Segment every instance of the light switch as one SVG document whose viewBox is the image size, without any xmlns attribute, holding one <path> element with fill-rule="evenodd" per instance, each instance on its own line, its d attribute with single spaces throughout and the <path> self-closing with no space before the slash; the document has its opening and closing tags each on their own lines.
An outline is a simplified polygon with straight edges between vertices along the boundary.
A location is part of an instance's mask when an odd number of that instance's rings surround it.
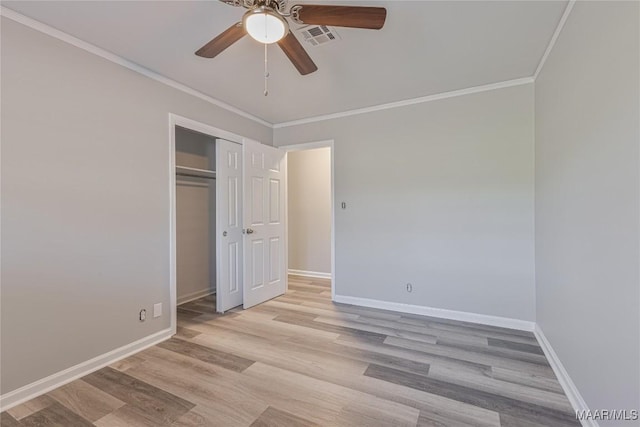
<svg viewBox="0 0 640 427">
<path fill-rule="evenodd" d="M 156 303 L 158 304 L 154 304 L 153 311 L 153 317 L 156 318 L 161 316 L 162 314 L 162 303 Z"/>
</svg>

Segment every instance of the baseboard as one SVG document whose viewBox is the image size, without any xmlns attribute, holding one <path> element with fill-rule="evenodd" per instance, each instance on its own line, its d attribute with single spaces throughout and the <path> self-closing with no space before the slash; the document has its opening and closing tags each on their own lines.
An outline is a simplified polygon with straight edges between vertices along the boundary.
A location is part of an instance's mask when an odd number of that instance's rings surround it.
<svg viewBox="0 0 640 427">
<path fill-rule="evenodd" d="M 0 396 L 0 411 L 4 411 L 41 395 L 122 359 L 168 339 L 173 335 L 170 328 L 158 332 L 134 342 L 71 367 L 42 379 Z"/>
<path fill-rule="evenodd" d="M 177 306 L 187 303 L 215 293 L 211 288 L 207 288 L 207 289 L 194 292 L 187 294 L 177 298 Z"/>
<path fill-rule="evenodd" d="M 333 278 L 331 273 L 318 272 L 301 270 L 289 269 L 288 274 L 301 276 L 315 278 L 329 279 Z"/>
<path fill-rule="evenodd" d="M 380 309 L 428 316 L 460 321 L 507 328 L 532 332 L 535 326 L 534 322 L 530 321 L 458 311 L 400 303 L 348 296 L 334 295 L 334 302 Z"/>
<path fill-rule="evenodd" d="M 572 380 L 538 324 L 535 324 L 534 334 L 563 389 L 568 399 L 575 411 L 588 411 L 589 409 L 586 403 L 579 392 L 576 386 Z M 587 420 L 581 420 L 582 426 L 587 427 L 599 427 L 598 421 L 591 419 Z"/>
</svg>

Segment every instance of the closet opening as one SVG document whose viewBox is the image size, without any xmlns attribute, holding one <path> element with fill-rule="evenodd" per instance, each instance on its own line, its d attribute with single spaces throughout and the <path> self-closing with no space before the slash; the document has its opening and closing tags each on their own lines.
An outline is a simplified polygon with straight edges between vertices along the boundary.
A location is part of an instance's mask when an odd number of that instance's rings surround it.
<svg viewBox="0 0 640 427">
<path fill-rule="evenodd" d="M 216 139 L 212 136 L 182 127 L 175 126 L 175 163 L 176 185 L 175 189 L 176 199 L 175 213 L 176 229 L 176 286 L 178 310 L 193 313 L 210 313 L 216 311 L 216 181 L 216 168 L 215 149 Z"/>
<path fill-rule="evenodd" d="M 204 314 L 221 313 L 243 304 L 242 267 L 243 263 L 242 204 L 242 158 L 244 137 L 180 116 L 169 114 L 169 190 L 170 234 L 169 263 L 170 274 L 169 293 L 171 320 L 171 328 L 176 334 L 179 317 L 192 317 Z"/>
</svg>

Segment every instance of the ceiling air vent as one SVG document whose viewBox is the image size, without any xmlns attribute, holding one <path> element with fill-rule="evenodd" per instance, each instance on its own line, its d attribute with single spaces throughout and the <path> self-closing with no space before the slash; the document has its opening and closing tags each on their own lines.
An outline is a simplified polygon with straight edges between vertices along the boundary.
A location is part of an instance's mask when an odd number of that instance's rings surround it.
<svg viewBox="0 0 640 427">
<path fill-rule="evenodd" d="M 298 33 L 301 34 L 306 42 L 313 46 L 317 46 L 338 41 L 340 37 L 334 28 L 326 26 L 311 25 L 302 27 L 297 30 Z"/>
</svg>

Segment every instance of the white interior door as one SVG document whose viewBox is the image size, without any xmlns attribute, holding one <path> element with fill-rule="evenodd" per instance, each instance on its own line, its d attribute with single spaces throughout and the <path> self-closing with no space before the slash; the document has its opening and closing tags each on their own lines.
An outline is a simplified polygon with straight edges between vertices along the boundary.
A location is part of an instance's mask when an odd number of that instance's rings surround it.
<svg viewBox="0 0 640 427">
<path fill-rule="evenodd" d="M 286 170 L 285 152 L 275 148 L 251 141 L 244 141 L 244 225 L 245 229 L 244 252 L 244 309 L 253 306 L 285 293 L 287 285 L 285 242 L 285 202 L 284 198 Z"/>
<path fill-rule="evenodd" d="M 243 267 L 242 190 L 242 145 L 221 139 L 216 139 L 216 219 L 217 223 L 216 232 L 217 273 L 216 296 L 216 311 L 222 312 L 243 304 Z"/>
</svg>

